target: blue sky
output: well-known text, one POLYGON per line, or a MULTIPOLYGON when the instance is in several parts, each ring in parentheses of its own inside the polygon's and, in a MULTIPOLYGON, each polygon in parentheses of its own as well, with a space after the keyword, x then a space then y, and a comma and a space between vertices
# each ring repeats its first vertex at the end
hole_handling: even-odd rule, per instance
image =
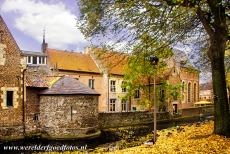
POLYGON ((76 0, 0 0, 0 13, 7 25, 18 44, 21 49, 27 50, 40 51, 43 33, 44 28, 46 31, 46 41, 49 47, 51 48, 67 50, 82 51, 85 47, 89 45, 88 40, 87 42, 82 33, 80 32, 76 26, 77 22, 77 17, 79 14, 79 9, 76 0))
MULTIPOLYGON (((7 25, 19 46, 21 50, 40 51, 41 49, 41 45, 43 34, 43 30, 46 29, 46 40, 49 48, 82 52, 86 47, 90 46, 90 43, 84 37, 77 27, 77 18, 79 14, 79 8, 76 0, 0 0, 0 13, 7 25)), ((91 42, 95 45, 99 45, 100 43, 113 44, 116 42, 113 37, 109 37, 102 38, 104 37, 97 38, 91 42)), ((192 50, 184 46, 179 44, 175 47, 188 53, 192 50)), ((114 47, 118 50, 126 45, 125 41, 118 44, 114 47)))

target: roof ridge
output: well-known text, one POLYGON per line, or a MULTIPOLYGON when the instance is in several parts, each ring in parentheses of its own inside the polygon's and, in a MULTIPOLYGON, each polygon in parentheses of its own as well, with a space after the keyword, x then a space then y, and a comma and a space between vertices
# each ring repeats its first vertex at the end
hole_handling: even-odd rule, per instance
MULTIPOLYGON (((82 51, 70 50, 57 49, 47 48, 48 52, 50 50, 54 50, 58 52, 62 52, 73 53, 83 54, 83 53, 82 51)), ((86 54, 84 54, 84 55, 88 55, 86 54)))

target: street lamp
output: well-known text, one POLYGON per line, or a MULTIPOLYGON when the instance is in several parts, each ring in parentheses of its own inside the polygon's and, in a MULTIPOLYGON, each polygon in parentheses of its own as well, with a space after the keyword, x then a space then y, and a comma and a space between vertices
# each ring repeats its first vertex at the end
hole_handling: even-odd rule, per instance
MULTIPOLYGON (((155 82, 156 74, 155 72, 154 74, 154 143, 156 142, 157 138, 156 139, 157 129, 157 118, 156 120, 157 114, 155 113, 157 113, 156 98, 156 82, 155 84, 156 80, 155 82)), ((156 66, 158 64, 159 60, 159 58, 153 55, 150 55, 149 58, 150 63, 154 66, 156 66)))

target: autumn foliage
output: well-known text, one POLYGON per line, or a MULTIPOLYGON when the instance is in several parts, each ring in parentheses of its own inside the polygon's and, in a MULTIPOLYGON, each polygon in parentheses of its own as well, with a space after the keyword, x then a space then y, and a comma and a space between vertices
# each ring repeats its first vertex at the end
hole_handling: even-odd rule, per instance
POLYGON ((118 151, 111 152, 111 153, 126 154, 133 154, 146 153, 151 154, 149 153, 158 154, 189 154, 193 153, 206 154, 216 153, 221 154, 226 154, 230 153, 230 139, 225 137, 213 134, 213 122, 207 122, 209 123, 201 124, 203 125, 197 124, 189 125, 181 127, 182 128, 178 130, 177 128, 166 129, 158 132, 160 136, 159 136, 157 141, 155 145, 151 146, 145 145, 143 145, 136 147, 131 148, 118 151))
MULTIPOLYGON (((179 127, 175 127, 158 131, 159 136, 157 142, 153 145, 143 145, 134 147, 121 150, 116 150, 108 152, 98 149, 89 153, 93 153, 124 154, 189 154, 193 153, 206 154, 218 153, 216 154, 230 154, 230 138, 226 138, 226 137, 213 134, 213 128, 214 124, 211 120, 211 122, 200 123, 196 123, 183 126, 179 127)), ((64 152, 64 154, 76 154, 81 152, 64 152)), ((56 152, 51 154, 57 154, 56 152)))

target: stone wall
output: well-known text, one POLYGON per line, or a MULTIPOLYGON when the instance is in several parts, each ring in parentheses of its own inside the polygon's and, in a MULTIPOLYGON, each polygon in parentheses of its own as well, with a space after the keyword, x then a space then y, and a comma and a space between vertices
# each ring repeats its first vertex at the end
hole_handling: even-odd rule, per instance
MULTIPOLYGON (((99 124, 101 128, 102 129, 111 128, 122 127, 140 125, 147 125, 153 123, 153 114, 154 113, 145 111, 143 112, 126 112, 108 113, 99 113, 99 124)), ((160 120, 169 119, 169 115, 170 116, 168 112, 161 112, 157 114, 157 120, 160 120)))
POLYGON ((89 79, 94 79, 94 90, 101 94, 99 97, 99 101, 98 108, 99 112, 102 112, 107 111, 107 92, 108 88, 106 88, 107 80, 105 80, 105 78, 102 74, 90 73, 83 72, 65 71, 61 70, 63 71, 54 72, 58 75, 67 75, 74 78, 78 79, 81 82, 87 86, 88 86, 89 79))
POLYGON ((189 108, 183 109, 182 108, 181 113, 183 117, 192 116, 207 115, 213 115, 214 111, 214 107, 212 106, 208 106, 206 107, 199 107, 189 108))
POLYGON ((38 95, 41 90, 44 90, 41 88, 37 88, 27 87, 26 92, 26 99, 25 108, 26 126, 26 133, 30 133, 39 131, 40 129, 40 123, 39 119, 40 119, 39 100, 39 96, 38 95))
POLYGON ((40 95, 40 117, 41 129, 48 134, 48 137, 55 138, 80 138, 92 136, 98 134, 99 130, 98 123, 98 96, 88 95, 40 95))
POLYGON ((0 44, 0 88, 1 86, 0 95, 0 138, 8 136, 10 137, 13 136, 20 136, 22 135, 21 130, 23 124, 22 120, 23 114, 22 109, 23 79, 22 72, 24 68, 25 67, 21 64, 22 60, 21 52, 10 32, 6 25, 1 16, 0 17, 0 31, 3 35, 0 44), (13 91, 13 106, 6 106, 6 91, 9 91, 13 91))

